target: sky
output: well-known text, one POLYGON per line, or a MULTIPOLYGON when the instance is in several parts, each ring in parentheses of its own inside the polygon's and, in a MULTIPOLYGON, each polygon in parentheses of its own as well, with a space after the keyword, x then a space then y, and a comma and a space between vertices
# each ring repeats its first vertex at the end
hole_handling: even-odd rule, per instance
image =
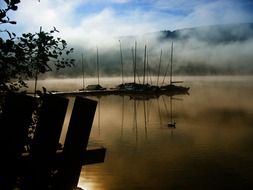
MULTIPOLYGON (((121 36, 138 35, 164 30, 172 30, 209 25, 237 23, 253 22, 253 0, 162 0, 21 0, 18 10, 9 14, 10 19, 17 21, 17 25, 12 26, 8 25, 3 26, 18 34, 29 32, 38 32, 41 25, 44 30, 49 30, 55 27, 60 31, 60 36, 72 44, 83 46, 88 46, 107 45, 114 41, 118 42, 116 39, 121 36)), ((1 7, 3 7, 5 1, 1 0, 1 7)))

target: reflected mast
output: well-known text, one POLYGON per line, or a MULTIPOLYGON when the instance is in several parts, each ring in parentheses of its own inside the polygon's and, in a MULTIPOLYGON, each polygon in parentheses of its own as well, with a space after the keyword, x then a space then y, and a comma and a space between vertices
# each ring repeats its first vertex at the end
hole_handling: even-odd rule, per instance
POLYGON ((173 56, 173 43, 172 41, 171 48, 171 58, 170 71, 170 86, 172 83, 172 70, 173 56))

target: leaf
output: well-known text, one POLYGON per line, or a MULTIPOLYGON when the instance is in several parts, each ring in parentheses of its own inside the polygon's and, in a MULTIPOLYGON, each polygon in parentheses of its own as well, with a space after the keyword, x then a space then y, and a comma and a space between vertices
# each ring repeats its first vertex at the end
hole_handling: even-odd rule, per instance
POLYGON ((10 4, 13 5, 20 3, 20 0, 11 0, 10 4))
POLYGON ((57 27, 53 27, 54 31, 59 33, 59 31, 55 28, 57 27))
POLYGON ((10 7, 12 10, 16 11, 18 8, 18 6, 14 5, 10 7))
POLYGON ((12 37, 10 32, 6 30, 6 31, 11 39, 11 37, 12 37))
POLYGON ((9 0, 4 0, 8 6, 10 4, 9 0))
MULTIPOLYGON (((6 16, 6 12, 1 10, 0 11, 0 19, 2 19, 6 16)), ((0 20, 1 23, 3 20, 0 20)))
POLYGON ((16 4, 20 3, 20 0, 12 0, 13 3, 16 4))
POLYGON ((16 24, 18 22, 14 21, 9 21, 10 24, 16 24))

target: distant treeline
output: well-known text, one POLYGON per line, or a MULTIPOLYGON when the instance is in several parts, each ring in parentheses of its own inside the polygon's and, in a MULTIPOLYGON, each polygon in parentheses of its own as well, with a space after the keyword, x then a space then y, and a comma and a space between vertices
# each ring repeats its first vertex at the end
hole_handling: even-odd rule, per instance
POLYGON ((253 69, 248 69, 248 67, 241 67, 223 66, 216 66, 204 64, 199 64, 189 63, 185 65, 183 65, 181 66, 176 69, 175 69, 174 73, 177 75, 219 75, 252 75, 253 73, 253 69))
POLYGON ((176 40, 185 41, 191 39, 195 39, 201 41, 207 42, 213 44, 228 43, 238 41, 245 41, 253 38, 253 23, 244 23, 240 24, 232 24, 220 25, 206 26, 176 30, 175 31, 165 30, 160 32, 160 40, 163 41, 167 39, 168 40, 176 40))

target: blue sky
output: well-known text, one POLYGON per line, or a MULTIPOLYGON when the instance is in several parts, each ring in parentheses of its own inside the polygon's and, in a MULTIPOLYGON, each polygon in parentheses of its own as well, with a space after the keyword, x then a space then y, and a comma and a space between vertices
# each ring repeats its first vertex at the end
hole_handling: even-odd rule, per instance
MULTIPOLYGON (((38 31, 41 25, 45 30, 49 30, 54 26, 61 31, 61 36, 66 39, 74 43, 94 45, 98 43, 108 44, 108 42, 120 36, 129 35, 138 35, 161 30, 172 30, 207 25, 236 23, 247 22, 253 22, 253 0, 160 0, 39 0, 21 0, 18 11, 8 15, 19 23, 14 26, 1 25, 1 28, 6 27, 18 33, 29 32, 34 32, 38 31)), ((1 7, 3 7, 3 0, 1 0, 1 7)))

